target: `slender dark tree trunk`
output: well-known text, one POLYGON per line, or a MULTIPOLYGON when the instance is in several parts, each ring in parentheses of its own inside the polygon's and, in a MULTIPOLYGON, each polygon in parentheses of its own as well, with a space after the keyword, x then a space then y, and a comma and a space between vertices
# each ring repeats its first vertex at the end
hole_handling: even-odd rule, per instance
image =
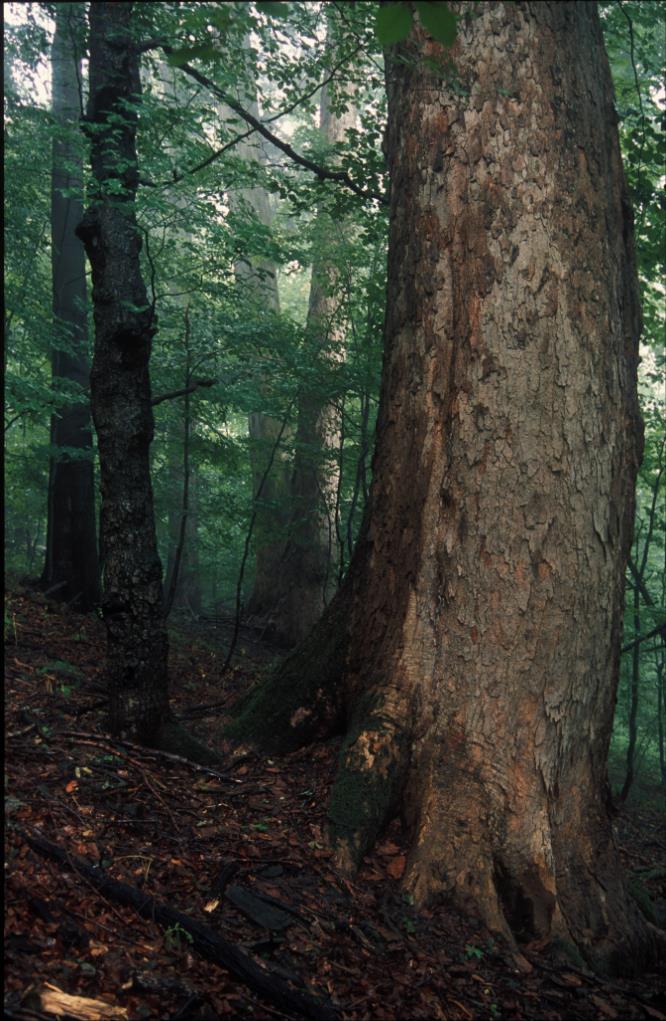
MULTIPOLYGON (((628 565, 632 576, 633 610, 633 630, 636 640, 641 638, 641 598, 650 606, 654 604, 646 585, 646 571, 655 528, 657 521, 658 501, 664 469, 663 461, 666 444, 664 439, 660 450, 657 470, 651 485, 651 499, 647 511, 647 519, 642 551, 639 556, 640 527, 637 531, 636 544, 636 560, 629 558, 628 565)), ((638 717, 640 693, 641 658, 641 640, 633 644, 629 694, 628 741, 625 779, 618 798, 620 806, 626 801, 635 778, 636 768, 636 752, 638 741, 638 717)))
POLYGON ((606 765, 618 676, 625 568, 632 535, 635 480, 643 443, 636 382, 640 314, 630 211, 623 179, 610 75, 595 5, 567 2, 461 4, 458 39, 449 54, 456 76, 435 74, 423 56, 441 57, 441 49, 417 27, 389 67, 387 153, 392 184, 385 358, 369 511, 346 583, 311 636, 265 689, 249 700, 234 729, 275 748, 293 745, 345 724, 346 736, 330 805, 331 837, 341 869, 353 870, 391 817, 401 814, 412 841, 403 883, 419 905, 443 897, 476 914, 512 945, 515 962, 526 968, 517 944, 535 939, 571 943, 599 971, 635 970, 654 952, 654 936, 627 891, 611 828, 606 765))
MULTIPOLYGON (((51 214, 54 335, 52 346, 52 378, 55 385, 66 380, 86 389, 89 382, 85 251, 75 232, 83 211, 82 151, 76 137, 81 110, 81 54, 83 50, 83 17, 81 4, 60 3, 55 10, 55 33, 52 47, 53 115, 58 128, 53 147, 51 214)), ((64 406, 51 418, 46 557, 43 575, 44 586, 62 599, 75 600, 78 607, 86 609, 98 603, 100 593, 95 514, 93 451, 89 404, 83 395, 77 403, 64 406)))
POLYGON ((661 783, 666 794, 666 747, 665 736, 666 704, 666 686, 665 682, 666 670, 666 656, 664 650, 665 645, 662 638, 661 648, 656 655, 656 683, 657 705, 658 743, 658 749, 661 783))
MULTIPOLYGON (((666 796, 666 637, 662 634, 655 656, 657 700, 658 745, 661 783, 666 796)), ((662 605, 666 605, 666 546, 664 546, 662 585, 662 605)))
POLYGON ((134 207, 138 174, 136 148, 137 109, 141 92, 138 51, 133 44, 131 29, 133 3, 92 3, 90 10, 90 93, 88 111, 94 189, 91 202, 77 231, 84 243, 92 267, 95 343, 91 380, 93 416, 98 438, 102 490, 101 535, 104 560, 102 611, 108 634, 107 659, 111 725, 114 734, 130 734, 146 744, 170 748, 204 759, 212 757, 174 726, 169 709, 167 660, 168 646, 162 599, 162 571, 157 551, 149 459, 153 430, 149 362, 156 321, 142 278, 139 259, 141 243, 134 207))
MULTIPOLYGON (((618 797, 618 803, 622 804, 626 801, 635 777, 635 770, 636 750, 638 731, 638 716, 640 685, 640 643, 633 646, 632 655, 631 674, 629 688, 628 742, 626 757, 626 770, 625 777, 621 791, 618 797)), ((635 636, 640 636, 641 619, 640 608, 640 594, 639 587, 636 583, 632 588, 633 596, 633 623, 635 636)))
POLYGON ((191 383, 191 364, 189 306, 185 306, 184 317, 185 374, 184 382, 185 392, 183 398, 183 433, 180 451, 182 458, 180 465, 171 464, 173 480, 177 479, 181 473, 178 469, 182 467, 182 491, 180 513, 169 513, 169 532, 170 546, 165 593, 165 616, 168 616, 177 598, 180 584, 182 593, 183 568, 186 562, 191 529, 189 525, 190 509, 190 484, 191 480, 190 451, 191 426, 190 395, 187 390, 191 383))

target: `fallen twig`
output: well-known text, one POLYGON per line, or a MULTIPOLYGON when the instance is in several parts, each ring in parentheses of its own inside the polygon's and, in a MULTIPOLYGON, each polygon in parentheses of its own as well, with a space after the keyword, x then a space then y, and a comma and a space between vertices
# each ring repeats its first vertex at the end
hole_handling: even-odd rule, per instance
POLYGON ((165 927, 177 925, 190 934, 195 949, 203 956, 228 970, 245 985, 279 1009, 319 1021, 337 1021, 339 1014, 333 1007, 316 999, 308 994, 291 989, 283 979, 243 952, 238 947, 221 937, 211 928, 171 907, 163 904, 134 887, 109 877, 101 868, 93 867, 81 858, 64 850, 36 832, 30 833, 16 829, 27 844, 42 855, 73 869, 92 884, 98 891, 122 904, 133 907, 142 916, 165 927))
POLYGON ((147 747, 126 740, 114 739, 107 735, 100 735, 93 733, 73 731, 60 731, 58 735, 72 740, 78 743, 88 743, 106 747, 112 749, 119 745, 132 750, 144 757, 153 758, 162 758, 183 765, 197 772, 201 772, 229 782, 236 783, 240 781, 228 774, 210 767, 203 766, 177 754, 147 747))

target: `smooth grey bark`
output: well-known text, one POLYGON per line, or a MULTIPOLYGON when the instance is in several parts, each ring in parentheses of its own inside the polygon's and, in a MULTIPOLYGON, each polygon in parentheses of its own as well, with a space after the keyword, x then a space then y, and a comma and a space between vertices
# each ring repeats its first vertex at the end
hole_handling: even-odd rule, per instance
MULTIPOLYGON (((52 285, 53 306, 52 381, 56 387, 61 381, 75 383, 84 391, 89 385, 86 276, 84 247, 74 231, 83 214, 83 156, 77 135, 81 108, 81 57, 83 50, 83 13, 80 3, 60 3, 55 9, 55 32, 51 53, 52 75, 52 112, 57 128, 53 143, 51 195, 52 285)), ((93 448, 89 405, 83 396, 77 403, 63 406, 51 419, 46 553, 42 581, 58 598, 75 601, 78 608, 87 609, 99 603, 100 592, 95 511, 93 448)))

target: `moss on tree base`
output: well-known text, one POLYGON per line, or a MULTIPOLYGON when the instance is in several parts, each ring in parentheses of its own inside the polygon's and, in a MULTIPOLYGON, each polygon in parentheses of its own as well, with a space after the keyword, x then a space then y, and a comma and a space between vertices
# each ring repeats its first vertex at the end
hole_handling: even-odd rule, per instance
POLYGON ((220 756, 197 740, 176 721, 172 719, 164 722, 157 733, 150 742, 150 745, 162 751, 181 756, 203 766, 211 766, 219 765, 221 760, 220 756))
POLYGON ((364 854, 371 848, 384 828, 397 812, 407 773, 409 741, 408 733, 394 715, 387 712, 384 702, 367 695, 358 705, 341 751, 339 767, 332 793, 328 812, 330 841, 335 850, 338 867, 346 874, 354 874, 364 854))
POLYGON ((314 741, 324 739, 342 730, 344 716, 342 691, 340 685, 346 659, 348 639, 347 621, 348 611, 342 590, 329 606, 321 620, 308 637, 268 678, 240 700, 234 708, 235 718, 224 730, 226 737, 258 747, 271 754, 286 754, 314 741))

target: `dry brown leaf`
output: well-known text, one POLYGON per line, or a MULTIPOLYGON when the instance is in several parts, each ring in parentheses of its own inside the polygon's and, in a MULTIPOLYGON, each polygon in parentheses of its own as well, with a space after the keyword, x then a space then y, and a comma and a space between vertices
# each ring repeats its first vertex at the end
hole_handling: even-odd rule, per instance
POLYGON ((613 1019, 618 1019, 620 1016, 616 1009, 612 1005, 595 994, 591 994, 590 999, 604 1016, 613 1019))
POLYGON ((401 878, 404 872, 406 863, 406 855, 399 855, 390 861, 387 866, 387 872, 390 877, 397 880, 401 878))

